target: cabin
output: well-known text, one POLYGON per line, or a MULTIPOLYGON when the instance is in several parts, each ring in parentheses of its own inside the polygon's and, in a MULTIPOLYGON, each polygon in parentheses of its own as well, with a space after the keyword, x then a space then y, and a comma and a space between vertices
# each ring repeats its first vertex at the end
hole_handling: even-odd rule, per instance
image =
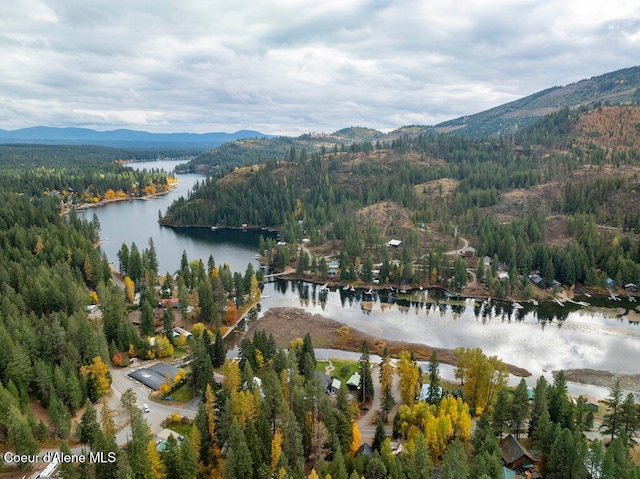
POLYGON ((511 433, 500 441, 500 447, 502 451, 502 458, 505 465, 508 469, 525 472, 524 471, 532 470, 536 465, 538 461, 532 455, 511 433))
POLYGON ((337 393, 340 388, 342 384, 340 380, 336 378, 334 378, 331 382, 328 387, 328 392, 333 394, 337 393))
POLYGON ((402 241, 400 240, 393 239, 388 242, 388 246, 392 247, 397 248, 402 245, 402 241))
POLYGON ((349 379, 346 384, 351 389, 360 389, 361 377, 358 372, 355 372, 349 379))
POLYGON ((529 279, 538 287, 542 288, 543 286, 543 278, 538 274, 533 273, 535 274, 529 274, 529 279))
POLYGON ((594 396, 587 394, 583 394, 579 397, 583 398, 585 407, 588 411, 597 412, 599 411, 599 404, 597 400, 594 396))
POLYGON ((624 285, 624 287, 625 291, 630 292, 638 292, 638 286, 633 283, 628 283, 624 285))
POLYGON ((461 255, 466 258, 471 258, 475 257, 476 253, 476 249, 470 246, 467 246, 467 247, 461 250, 461 255))
POLYGON ((616 281, 610 277, 606 279, 606 285, 607 289, 616 289, 617 287, 616 281))

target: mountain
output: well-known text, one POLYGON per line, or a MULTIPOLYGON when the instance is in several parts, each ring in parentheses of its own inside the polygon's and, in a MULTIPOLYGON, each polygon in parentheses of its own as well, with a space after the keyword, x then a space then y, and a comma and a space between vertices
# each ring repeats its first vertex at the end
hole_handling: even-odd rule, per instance
POLYGON ((446 121, 435 126, 435 130, 441 133, 454 132, 475 138, 513 133, 524 126, 534 123, 540 117, 566 107, 573 109, 582 106, 592 107, 597 104, 630 104, 635 105, 640 104, 640 67, 636 66, 597 76, 564 86, 552 87, 515 101, 472 115, 446 121))
POLYGON ((190 162, 188 168, 192 171, 203 173, 211 172, 221 165, 228 167, 260 163, 273 159, 282 160, 291 149, 299 151, 305 150, 309 154, 314 151, 341 149, 356 143, 373 142, 386 136, 381 132, 373 129, 359 127, 349 127, 330 134, 323 134, 309 133, 296 137, 276 136, 278 137, 247 138, 225 143, 213 149, 203 152, 190 162))
POLYGON ((124 148, 147 149, 155 149, 204 150, 218 146, 226 142, 244 138, 264 138, 269 136, 256 131, 242 130, 232 133, 216 132, 200 134, 192 133, 154 133, 124 129, 105 131, 99 131, 83 128, 61 128, 38 126, 10 131, 0 129, 0 143, 27 143, 50 144, 86 144, 124 148))

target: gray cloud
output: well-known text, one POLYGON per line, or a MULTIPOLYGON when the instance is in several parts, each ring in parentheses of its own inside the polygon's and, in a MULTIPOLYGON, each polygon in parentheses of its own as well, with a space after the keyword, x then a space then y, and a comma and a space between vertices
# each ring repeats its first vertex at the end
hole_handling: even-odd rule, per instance
POLYGON ((10 129, 33 125, 82 126, 100 129, 129 128, 156 131, 232 131, 246 127, 270 133, 295 134, 311 131, 333 131, 353 124, 388 130, 407 124, 431 124, 466 114, 474 113, 555 85, 561 85, 635 64, 640 40, 640 8, 622 0, 608 2, 540 0, 508 1, 462 0, 453 4, 446 0, 363 0, 314 2, 297 0, 273 0, 260 2, 144 0, 133 2, 122 0, 16 0, 0 5, 0 128, 10 129))

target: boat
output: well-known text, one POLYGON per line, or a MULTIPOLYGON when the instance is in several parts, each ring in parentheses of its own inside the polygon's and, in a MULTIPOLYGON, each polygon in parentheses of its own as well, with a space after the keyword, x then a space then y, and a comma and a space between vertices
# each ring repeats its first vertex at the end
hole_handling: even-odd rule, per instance
POLYGON ((347 291, 349 289, 349 285, 344 285, 342 289, 345 291, 347 291))
POLYGON ((329 290, 328 283, 324 284, 324 285, 320 287, 320 291, 327 291, 329 290))
POLYGON ((512 305, 513 308, 516 309, 523 309, 523 306, 520 304, 516 302, 513 302, 512 305))
POLYGON ((355 288, 352 284, 349 289, 351 293, 352 292, 355 292, 355 288))
POLYGON ((365 290, 365 295, 369 295, 369 296, 373 294, 373 291, 371 287, 366 291, 365 290))
POLYGON ((218 228, 216 226, 212 226, 211 229, 211 231, 216 231, 218 228))

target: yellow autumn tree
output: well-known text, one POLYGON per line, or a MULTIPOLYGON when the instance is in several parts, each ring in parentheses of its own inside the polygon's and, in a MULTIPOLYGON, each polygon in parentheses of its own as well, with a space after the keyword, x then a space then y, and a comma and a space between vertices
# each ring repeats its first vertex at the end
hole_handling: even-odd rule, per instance
POLYGON ((167 337, 163 335, 164 336, 155 336, 155 345, 157 356, 158 358, 171 357, 174 353, 174 348, 167 337))
POLYGON ((164 464, 161 459, 159 453, 153 440, 150 440, 147 445, 146 452, 149 461, 151 473, 151 477, 154 479, 166 479, 166 472, 164 464))
POLYGON ((261 291, 255 274, 254 273, 251 277, 250 282, 250 300, 252 301, 256 301, 260 299, 261 291))
POLYGON ((399 380, 401 399, 404 404, 413 404, 416 395, 418 394, 420 371, 419 367, 411 360, 411 356, 409 352, 405 350, 401 351, 399 360, 396 367, 399 376, 399 380))
POLYGON ((382 359, 380 366, 380 374, 379 379, 380 381, 381 391, 385 391, 386 386, 392 387, 394 369, 393 365, 391 361, 390 355, 385 355, 382 359))
POLYGON ((135 286, 133 281, 132 281, 128 276, 124 278, 124 288, 126 301, 130 303, 133 303, 135 299, 135 286))
POLYGON ((111 384, 111 377, 108 365, 103 362, 100 356, 96 356, 90 365, 81 366, 80 371, 90 385, 94 390, 98 398, 101 397, 108 392, 111 384))
POLYGON ((194 338, 199 338, 204 332, 206 328, 204 324, 200 322, 194 324, 192 328, 191 332, 194 338))
POLYGON ((240 427, 244 430, 249 419, 257 419, 255 400, 254 394, 251 391, 248 390, 244 391, 235 391, 230 394, 232 419, 236 418, 240 427))
POLYGON ((237 392, 240 388, 241 378, 239 366, 237 361, 226 361, 224 368, 224 372, 225 378, 222 384, 223 388, 229 393, 237 392))
POLYGON ((308 479, 319 479, 319 477, 315 470, 316 469, 312 469, 308 477, 308 479))
POLYGON ((278 428, 272 438, 271 451, 271 468, 270 468, 272 475, 279 461, 280 457, 282 453, 282 443, 283 439, 282 434, 280 429, 278 428))
POLYGON ((361 434, 357 424, 354 420, 352 423, 352 441, 350 445, 350 451, 349 451, 352 456, 356 456, 355 455, 361 443, 361 434))

